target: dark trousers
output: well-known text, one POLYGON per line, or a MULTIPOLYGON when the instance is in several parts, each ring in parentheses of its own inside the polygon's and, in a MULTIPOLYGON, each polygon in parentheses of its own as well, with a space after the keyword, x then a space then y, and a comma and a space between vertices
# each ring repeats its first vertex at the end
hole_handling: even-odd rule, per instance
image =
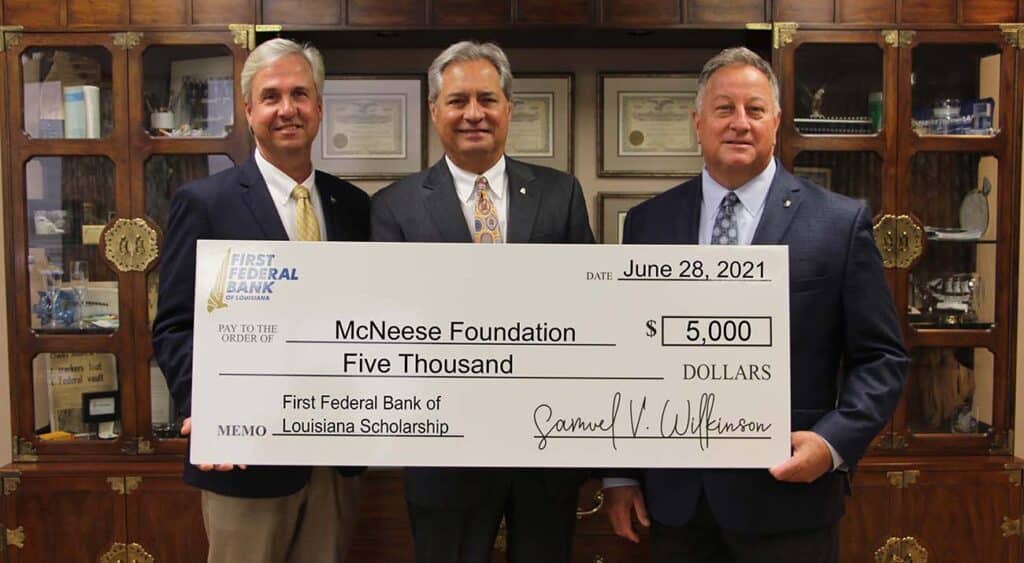
POLYGON ((522 478, 513 478, 509 484, 499 490, 488 491, 487 497, 467 508, 434 508, 408 503, 409 512, 414 539, 415 563, 489 563, 501 520, 505 518, 507 530, 507 554, 509 563, 569 563, 571 558, 577 499, 575 495, 551 496, 539 474, 528 475, 522 478))
POLYGON ((720 528, 706 500, 702 494, 694 519, 682 526, 666 526, 654 521, 652 525, 652 563, 839 563, 838 524, 821 529, 805 530, 763 536, 744 534, 720 528))

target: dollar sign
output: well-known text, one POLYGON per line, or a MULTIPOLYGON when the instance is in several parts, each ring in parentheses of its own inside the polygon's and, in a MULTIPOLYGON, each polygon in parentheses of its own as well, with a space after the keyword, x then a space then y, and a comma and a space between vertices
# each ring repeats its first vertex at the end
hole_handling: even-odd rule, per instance
POLYGON ((656 322, 653 320, 648 320, 646 323, 647 330, 646 333, 648 337, 653 337, 657 335, 656 322))

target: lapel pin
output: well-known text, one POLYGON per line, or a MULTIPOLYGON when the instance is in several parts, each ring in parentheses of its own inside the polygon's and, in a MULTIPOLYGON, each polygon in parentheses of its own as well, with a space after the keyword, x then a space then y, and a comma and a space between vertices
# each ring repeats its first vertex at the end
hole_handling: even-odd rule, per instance
POLYGON ((791 200, 787 199, 783 202, 784 209, 785 208, 789 208, 791 205, 791 200))
POLYGON ((334 196, 329 196, 329 200, 332 205, 335 204, 336 204, 336 200, 334 196))
POLYGON ((522 195, 526 195, 526 189, 525 187, 521 187, 519 191, 522 195))

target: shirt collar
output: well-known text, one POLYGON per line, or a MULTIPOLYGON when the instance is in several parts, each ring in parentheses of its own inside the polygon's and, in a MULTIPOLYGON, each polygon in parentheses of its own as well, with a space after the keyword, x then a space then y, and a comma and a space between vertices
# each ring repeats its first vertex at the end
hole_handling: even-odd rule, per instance
MULTIPOLYGON (((445 161, 452 175, 458 196, 463 202, 469 202, 473 195, 476 179, 479 175, 464 170, 455 165, 449 157, 445 154, 445 161)), ((495 198, 499 200, 504 199, 506 184, 505 180, 506 160, 503 156, 489 169, 482 174, 487 180, 495 198)))
POLYGON ((702 172, 702 193, 704 204, 708 209, 717 209, 725 195, 731 191, 735 193, 744 209, 752 215, 757 215, 763 207, 770 187, 775 175, 777 167, 774 157, 762 172, 744 184, 734 190, 730 190, 722 186, 712 178, 705 167, 702 172))
MULTIPOLYGON (((257 147, 255 154, 255 160, 272 198, 278 206, 285 206, 291 198, 291 192, 297 184, 291 177, 265 159, 257 147)), ((306 180, 301 182, 311 193, 315 193, 315 168, 306 180)))

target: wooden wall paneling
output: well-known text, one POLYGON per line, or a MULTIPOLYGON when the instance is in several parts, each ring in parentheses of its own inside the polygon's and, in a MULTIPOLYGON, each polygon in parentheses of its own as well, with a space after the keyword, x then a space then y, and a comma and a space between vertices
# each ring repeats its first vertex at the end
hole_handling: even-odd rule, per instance
POLYGON ((420 26, 427 24, 427 13, 426 0, 392 0, 388 2, 382 2, 378 0, 348 0, 348 24, 354 26, 386 27, 391 26, 420 26))
POLYGON ((591 12, 588 0, 515 0, 515 19, 516 23, 539 24, 585 24, 591 22, 591 12))
POLYGON ((841 562, 863 562, 874 561, 874 552, 883 545, 888 537, 896 533, 893 517, 898 500, 899 490, 890 484, 885 471, 861 470, 854 474, 851 485, 852 491, 850 496, 846 497, 846 514, 840 522, 840 544, 841 562))
POLYGON ((67 22, 69 26, 85 27, 107 25, 124 25, 129 23, 129 5, 128 0, 112 0, 106 1, 84 0, 67 0, 67 22))
POLYGON ((206 560, 208 545, 204 528, 199 489, 185 484, 179 475, 142 475, 137 489, 126 496, 127 531, 128 543, 138 543, 158 562, 197 562, 206 560))
POLYGON ((773 5, 774 14, 773 21, 809 23, 832 23, 835 18, 835 6, 833 0, 774 0, 773 5))
POLYGON ((887 24, 896 22, 896 5, 894 0, 838 0, 838 23, 844 24, 853 23, 868 23, 887 24))
POLYGON ((600 23, 618 25, 653 25, 676 24, 681 23, 682 17, 680 12, 681 6, 679 0, 649 0, 643 3, 627 0, 601 0, 599 18, 600 23))
POLYGON ((764 0, 686 0, 686 23, 696 24, 705 23, 742 23, 767 21, 768 13, 764 0))
POLYGON ((191 19, 189 12, 191 5, 190 0, 130 0, 130 24, 135 25, 182 25, 190 23, 191 19))
POLYGON ((903 488, 904 535, 916 538, 936 561, 1016 561, 1020 545, 1020 535, 1003 538, 1000 530, 1004 517, 1021 518, 1021 487, 1010 484, 1009 471, 976 469, 956 471, 922 470, 914 483, 903 488))
POLYGON ((41 2, 34 0, 4 0, 5 25, 21 25, 28 29, 36 27, 56 27, 66 25, 66 5, 65 0, 53 0, 41 2))
POLYGON ((507 0, 436 0, 432 1, 433 11, 432 23, 441 26, 501 26, 511 23, 511 2, 507 0))
POLYGON ((956 0, 902 0, 900 6, 901 13, 899 15, 900 23, 955 23, 957 14, 956 0))
POLYGON ((321 24, 328 25, 344 23, 345 0, 262 0, 262 12, 260 22, 268 24, 321 24))
MULTIPOLYGON (((256 23, 256 9, 254 0, 192 0, 192 23, 196 25, 211 24, 256 23)), ((265 6, 268 2, 264 0, 265 6)), ((335 3, 340 4, 340 0, 335 3)))
POLYGON ((960 23, 1002 23, 1018 21, 1016 0, 959 0, 960 18, 960 23))
POLYGON ((126 521, 124 497, 113 490, 111 485, 103 475, 81 476, 64 475, 56 476, 34 476, 22 473, 17 490, 5 499, 15 507, 7 512, 12 519, 4 524, 10 528, 22 527, 25 534, 24 548, 12 549, 10 554, 16 556, 18 563, 43 563, 79 561, 98 561, 103 554, 107 553, 115 542, 124 543, 126 538, 126 521))

